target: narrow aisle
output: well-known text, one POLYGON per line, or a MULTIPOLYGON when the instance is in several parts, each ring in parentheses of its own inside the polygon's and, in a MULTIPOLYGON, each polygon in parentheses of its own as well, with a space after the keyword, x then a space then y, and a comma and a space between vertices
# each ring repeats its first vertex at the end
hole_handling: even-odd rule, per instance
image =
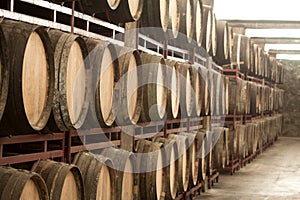
POLYGON ((208 192, 200 195, 197 199, 241 200, 239 199, 248 200, 269 199, 271 200, 276 199, 281 200, 288 199, 286 200, 295 199, 300 200, 300 138, 291 138, 281 137, 274 145, 267 149, 264 153, 260 155, 251 163, 237 172, 233 176, 227 175, 221 175, 220 178, 219 183, 216 183, 212 189, 208 190, 208 192))

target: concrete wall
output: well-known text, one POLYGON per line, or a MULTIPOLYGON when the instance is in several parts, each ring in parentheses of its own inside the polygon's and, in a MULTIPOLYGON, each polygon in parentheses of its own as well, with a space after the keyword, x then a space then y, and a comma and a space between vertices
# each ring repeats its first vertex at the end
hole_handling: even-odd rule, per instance
POLYGON ((290 62, 282 62, 285 64, 284 79, 284 84, 279 86, 279 87, 284 89, 285 91, 284 102, 284 106, 283 115, 284 115, 283 134, 285 136, 291 136, 300 137, 300 61, 296 62, 297 61, 291 61, 293 62, 288 61, 290 62))

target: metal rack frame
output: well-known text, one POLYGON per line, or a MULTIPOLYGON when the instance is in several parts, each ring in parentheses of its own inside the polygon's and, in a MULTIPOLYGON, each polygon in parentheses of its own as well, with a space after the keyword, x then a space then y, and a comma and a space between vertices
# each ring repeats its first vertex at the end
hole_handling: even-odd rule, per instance
POLYGON ((59 158, 62 162, 64 161, 65 149, 64 150, 65 144, 65 135, 66 134, 62 133, 42 134, 34 133, 36 134, 14 136, 0 137, 0 166, 3 165, 8 165, 33 161, 36 161, 42 159, 48 159, 59 158), (42 150, 38 152, 28 153, 27 154, 5 155, 4 154, 3 150, 4 146, 15 145, 21 145, 27 144, 31 143, 44 143, 39 145, 42 147, 42 150), (60 149, 49 149, 49 142, 51 142, 52 141, 56 141, 61 144, 60 149))

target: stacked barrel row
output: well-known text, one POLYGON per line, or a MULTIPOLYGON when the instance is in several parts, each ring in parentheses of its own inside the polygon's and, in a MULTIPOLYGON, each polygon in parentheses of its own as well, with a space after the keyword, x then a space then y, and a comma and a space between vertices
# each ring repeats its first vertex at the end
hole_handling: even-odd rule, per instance
POLYGON ((208 149, 212 147, 210 133, 202 130, 198 132, 184 132, 174 135, 170 134, 167 138, 159 137, 149 140, 139 140, 134 153, 115 148, 105 148, 100 154, 96 154, 81 152, 74 156, 72 165, 65 164, 49 160, 43 160, 39 161, 34 164, 31 172, 4 167, 0 168, 0 176, 3 182, 0 186, 1 195, 0 199, 51 199, 55 200, 62 199, 102 199, 106 200, 137 199, 175 199, 177 195, 188 190, 201 182, 206 180, 207 164, 211 166, 207 155, 208 149))
POLYGON ((212 55, 216 55, 217 51, 217 21, 214 13, 213 6, 205 1, 199 0, 173 0, 169 1, 165 0, 155 0, 153 1, 144 1, 144 6, 142 16, 140 20, 142 25, 141 32, 152 37, 159 40, 159 41, 166 40, 171 44, 184 48, 188 48, 193 45, 198 46, 202 46, 206 51, 212 55))
POLYGON ((120 1, 122 0, 99 0, 85 0, 81 2, 82 10, 86 13, 116 24, 134 21, 139 21, 140 32, 154 38, 158 41, 168 41, 168 43, 185 49, 193 47, 197 47, 202 46, 210 56, 221 62, 229 62, 232 54, 232 46, 233 36, 231 28, 227 26, 227 22, 223 21, 217 20, 214 11, 214 5, 213 1, 201 0, 158 0, 150 1, 138 0, 133 2, 128 0, 120 1))
POLYGON ((191 0, 158 0, 148 1, 140 0, 134 1, 124 0, 83 0, 81 3, 83 9, 86 13, 116 24, 134 21, 140 21, 142 27, 140 31, 157 39, 162 40, 168 40, 177 39, 169 42, 174 42, 181 46, 188 46, 188 43, 192 43, 199 46, 203 46, 206 50, 216 56, 217 42, 217 22, 213 8, 213 1, 191 0))
POLYGON ((281 134, 282 130, 282 126, 283 118, 281 114, 279 114, 272 116, 254 120, 250 123, 244 124, 246 125, 237 123, 235 126, 230 128, 229 135, 229 141, 230 145, 229 150, 230 157, 232 156, 241 160, 262 150, 263 146, 269 142, 273 141, 281 134))
POLYGON ((172 119, 176 118, 197 117, 210 114, 223 115, 228 113, 228 78, 215 71, 198 64, 182 63, 124 47, 117 46, 103 41, 86 38, 56 30, 47 31, 42 27, 5 19, 0 25, 1 47, 1 72, 2 94, 1 103, 1 117, 3 113, 0 125, 2 135, 30 133, 34 131, 58 132, 82 128, 91 128, 130 125, 141 122, 158 121, 167 118, 172 119), (15 124, 15 118, 19 118, 19 123, 15 124))
POLYGON ((283 110, 283 104, 284 92, 282 89, 270 87, 257 82, 248 81, 239 78, 235 79, 230 79, 229 84, 229 114, 234 114, 235 113, 241 115, 246 114, 250 114, 254 115, 259 114, 266 112, 278 112, 283 110))
POLYGON ((225 68, 236 68, 242 73, 256 77, 265 79, 271 82, 276 83, 283 83, 284 69, 283 64, 276 60, 276 58, 270 55, 264 51, 264 47, 258 45, 251 41, 251 38, 241 34, 233 34, 233 38, 231 38, 232 43, 229 52, 231 52, 230 60, 225 60, 221 58, 217 57, 215 59, 216 63, 217 63, 225 68))
POLYGON ((209 114, 213 116, 218 116, 225 115, 229 113, 229 78, 222 74, 214 70, 209 70, 210 73, 209 78, 209 91, 210 95, 209 97, 210 107, 209 105, 210 110, 209 114))

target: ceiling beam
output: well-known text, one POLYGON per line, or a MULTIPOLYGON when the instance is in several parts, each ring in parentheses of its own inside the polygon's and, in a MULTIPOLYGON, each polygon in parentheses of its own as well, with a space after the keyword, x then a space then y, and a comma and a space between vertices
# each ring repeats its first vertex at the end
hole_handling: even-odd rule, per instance
POLYGON ((272 54, 299 54, 300 56, 300 50, 282 50, 274 49, 270 49, 268 52, 272 54))
POLYGON ((252 37, 251 39, 254 43, 265 44, 300 44, 300 38, 264 38, 252 37))
POLYGON ((234 27, 240 27, 252 29, 300 29, 300 21, 282 21, 264 20, 225 20, 228 21, 229 26, 234 27))

